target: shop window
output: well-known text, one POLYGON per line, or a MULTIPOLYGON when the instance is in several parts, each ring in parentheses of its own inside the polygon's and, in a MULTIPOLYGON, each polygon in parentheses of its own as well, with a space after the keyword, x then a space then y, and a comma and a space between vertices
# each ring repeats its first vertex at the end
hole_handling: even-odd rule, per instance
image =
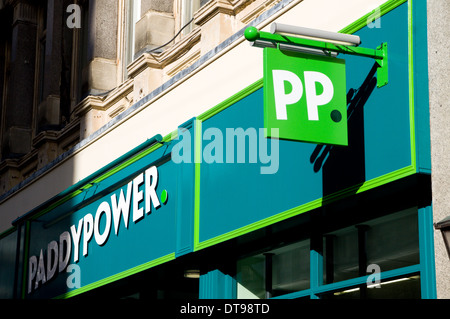
MULTIPOLYGON (((237 298, 306 298, 310 297, 328 299, 389 299, 393 298, 412 299, 421 297, 421 288, 420 273, 417 267, 420 263, 419 256, 419 238, 417 208, 409 209, 335 230, 324 234, 317 232, 311 233, 311 238, 301 241, 256 253, 238 260, 236 270, 237 298)), ((279 238, 279 243, 284 239, 279 238)))
POLYGON ((16 256, 17 238, 19 234, 17 230, 11 232, 7 232, 3 233, 0 237, 0 263, 1 267, 0 276, 0 299, 10 299, 14 298, 14 286, 17 273, 16 256))
POLYGON ((382 272, 420 263, 419 256, 419 238, 417 210, 415 207, 414 209, 406 210, 383 218, 377 219, 368 224, 366 249, 367 253, 367 264, 378 264, 382 272))
POLYGON ((197 11, 210 0, 182 0, 181 5, 181 24, 180 29, 182 28, 184 29, 180 32, 182 36, 186 35, 192 31, 194 25, 192 21, 193 18, 196 11, 197 11))
POLYGON ((324 244, 324 283, 331 283, 367 275, 367 266, 374 265, 381 271, 386 271, 408 266, 414 265, 419 263, 419 247, 418 230, 417 209, 410 209, 397 213, 369 221, 363 224, 348 227, 325 235, 323 240, 324 244))
POLYGON ((237 264, 237 298, 257 298, 261 299, 275 297, 302 290, 309 288, 309 268, 310 264, 309 259, 309 255, 310 247, 309 240, 306 240, 244 258, 239 260, 237 264))
POLYGON ((420 275, 414 275, 412 276, 407 276, 394 279, 391 279, 380 282, 379 286, 372 285, 365 285, 358 287, 348 287, 343 290, 325 293, 319 297, 322 299, 421 299, 420 282, 420 275))
POLYGON ((237 295, 238 299, 251 299, 256 298, 261 299, 265 298, 265 257, 262 253, 261 255, 252 256, 238 261, 237 268, 237 295))

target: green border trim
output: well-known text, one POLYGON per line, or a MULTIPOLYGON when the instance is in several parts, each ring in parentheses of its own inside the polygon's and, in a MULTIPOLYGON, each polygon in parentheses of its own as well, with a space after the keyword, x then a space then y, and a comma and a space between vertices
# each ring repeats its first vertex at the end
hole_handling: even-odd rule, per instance
MULTIPOLYGON (((60 199, 52 204, 45 208, 40 212, 31 217, 30 220, 34 220, 44 215, 59 206, 71 199, 82 193, 96 184, 102 181, 144 157, 163 146, 163 144, 157 143, 147 149, 134 156, 115 167, 108 171, 104 174, 89 182, 82 186, 77 190, 60 199)), ((162 142, 169 142, 177 136, 177 132, 175 131, 170 133, 163 138, 162 142)))
POLYGON ((408 5, 408 52, 409 80, 409 91, 410 115, 410 123, 413 123, 410 126, 411 153, 411 165, 417 170, 416 142, 415 114, 414 91, 414 60, 413 56, 414 52, 414 46, 413 37, 414 33, 413 28, 413 7, 412 0, 409 0, 408 5))
MULTIPOLYGON (((194 252, 242 235, 278 222, 323 206, 343 198, 369 190, 406 177, 417 173, 416 162, 416 147, 414 113, 413 74, 412 42, 413 34, 412 17, 408 16, 408 35, 409 55, 408 59, 409 81, 410 134, 411 160, 411 164, 408 166, 342 190, 337 192, 301 205, 280 213, 207 240, 200 242, 200 168, 200 163, 196 163, 195 167, 196 185, 195 191, 194 244, 194 252)), ((206 120, 219 113, 233 104, 254 92, 263 86, 263 79, 261 79, 199 116, 198 120, 202 121, 206 120)), ((392 0, 386 2, 378 8, 370 12, 340 31, 342 33, 354 33, 367 25, 367 19, 379 11, 380 17, 408 1, 409 0, 392 0)), ((201 142, 201 128, 196 134, 196 146, 201 142)), ((196 153, 202 150, 196 149, 196 153)))
POLYGON ((373 10, 357 20, 346 27, 339 31, 339 33, 346 33, 350 34, 355 32, 361 29, 367 25, 368 19, 372 17, 376 18, 380 18, 380 17, 394 9, 409 0, 391 0, 386 2, 379 7, 373 10))
POLYGON ((0 233, 0 240, 4 238, 5 237, 6 237, 11 234, 15 231, 17 230, 17 226, 13 226, 4 231, 0 233))
MULTIPOLYGON (((198 120, 195 120, 194 125, 194 226, 194 252, 196 249, 196 245, 199 241, 200 225, 200 172, 201 159, 202 151, 202 121, 198 120)), ((220 112, 220 110, 217 111, 220 112)))
MULTIPOLYGON (((246 88, 240 91, 216 106, 203 113, 196 118, 200 121, 204 121, 216 115, 230 106, 261 88, 263 87, 263 78, 250 85, 246 88)), ((200 133, 201 135, 201 130, 200 133)))
POLYGON ((172 254, 167 255, 127 270, 111 276, 98 281, 87 285, 77 289, 63 294, 54 298, 55 299, 66 299, 86 292, 105 285, 124 278, 143 271, 175 259, 175 253, 170 253, 172 254))

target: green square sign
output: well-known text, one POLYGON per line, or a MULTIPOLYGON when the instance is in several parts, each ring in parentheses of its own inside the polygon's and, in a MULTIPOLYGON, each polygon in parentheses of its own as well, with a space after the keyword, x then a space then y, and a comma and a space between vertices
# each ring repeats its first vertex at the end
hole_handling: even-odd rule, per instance
POLYGON ((321 144, 348 145, 345 60, 323 56, 282 51, 277 49, 264 48, 264 119, 267 137, 277 137, 281 139, 293 140, 321 144), (278 136, 273 135, 273 128, 279 128, 278 136))

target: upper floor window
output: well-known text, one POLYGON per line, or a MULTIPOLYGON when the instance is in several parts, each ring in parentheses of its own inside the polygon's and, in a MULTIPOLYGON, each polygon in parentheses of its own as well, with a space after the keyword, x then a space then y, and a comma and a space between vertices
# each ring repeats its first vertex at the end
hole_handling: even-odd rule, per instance
POLYGON ((77 33, 76 40, 76 48, 78 56, 77 67, 77 86, 76 99, 77 103, 84 99, 89 93, 88 74, 87 68, 89 64, 89 60, 91 59, 89 49, 89 40, 90 18, 90 6, 92 3, 88 0, 78 2, 81 7, 81 28, 75 29, 77 33))
POLYGON ((124 74, 126 79, 127 74, 126 67, 134 60, 135 52, 135 44, 136 24, 139 20, 141 16, 141 0, 127 0, 125 3, 125 30, 124 53, 124 74))
POLYGON ((182 30, 181 35, 186 35, 191 32, 193 28, 193 24, 192 20, 196 11, 197 11, 210 0, 181 0, 181 27, 182 29, 185 25, 186 27, 182 30))
POLYGON ((124 0, 123 3, 123 45, 123 79, 128 78, 128 74, 127 69, 132 62, 137 59, 140 54, 145 52, 158 53, 164 51, 167 46, 174 44, 179 35, 183 36, 188 34, 194 29, 193 17, 198 10, 211 0, 178 0, 173 3, 151 0, 124 0))

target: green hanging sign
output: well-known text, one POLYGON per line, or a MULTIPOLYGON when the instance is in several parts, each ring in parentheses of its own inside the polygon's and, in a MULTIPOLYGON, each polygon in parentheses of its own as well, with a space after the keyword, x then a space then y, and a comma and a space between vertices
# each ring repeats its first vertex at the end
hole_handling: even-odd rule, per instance
POLYGON ((264 120, 267 137, 277 137, 281 139, 300 141, 320 144, 343 145, 348 146, 345 60, 324 56, 285 51, 274 48, 264 48, 264 120), (271 136, 273 129, 278 129, 278 136, 271 136))

